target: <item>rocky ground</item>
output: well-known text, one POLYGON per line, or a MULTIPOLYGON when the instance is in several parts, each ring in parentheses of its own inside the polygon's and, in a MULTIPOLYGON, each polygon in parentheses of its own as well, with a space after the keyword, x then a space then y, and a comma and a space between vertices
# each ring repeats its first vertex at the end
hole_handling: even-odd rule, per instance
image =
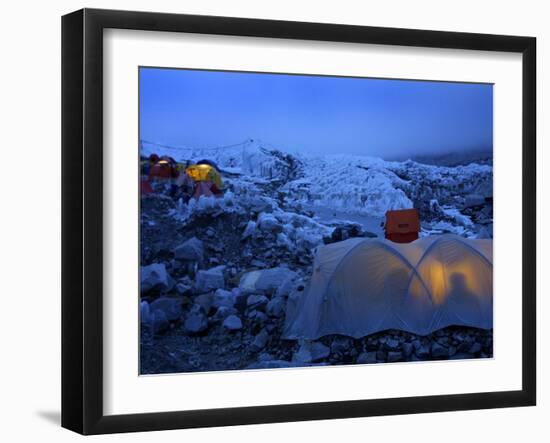
MULTIPOLYGON (((141 203, 141 297, 141 337, 140 356, 141 374, 201 371, 270 368, 317 365, 356 364, 428 360, 492 357, 492 332, 469 328, 449 327, 424 337, 399 331, 387 331, 359 339, 337 336, 327 336, 312 342, 281 339, 289 293, 303 291, 311 272, 314 249, 319 244, 340 241, 350 237, 376 236, 357 223, 342 221, 322 222, 281 191, 289 181, 298 178, 299 168, 291 163, 285 170, 284 179, 239 178, 233 182, 227 178, 228 189, 222 199, 202 199, 186 204, 174 200, 157 184, 157 194, 143 197, 141 203)), ((418 186, 411 199, 423 199, 423 210, 435 232, 468 225, 471 232, 492 221, 492 206, 484 198, 464 203, 462 211, 427 201, 433 195, 418 186)))

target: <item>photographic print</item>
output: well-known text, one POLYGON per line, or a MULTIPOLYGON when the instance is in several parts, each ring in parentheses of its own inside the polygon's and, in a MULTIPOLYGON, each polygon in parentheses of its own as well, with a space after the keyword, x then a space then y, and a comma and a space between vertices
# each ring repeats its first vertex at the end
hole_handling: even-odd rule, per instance
POLYGON ((369 364, 407 364, 420 361, 493 358, 493 84, 394 79, 139 67, 139 130, 140 236, 140 374, 155 374, 369 364))

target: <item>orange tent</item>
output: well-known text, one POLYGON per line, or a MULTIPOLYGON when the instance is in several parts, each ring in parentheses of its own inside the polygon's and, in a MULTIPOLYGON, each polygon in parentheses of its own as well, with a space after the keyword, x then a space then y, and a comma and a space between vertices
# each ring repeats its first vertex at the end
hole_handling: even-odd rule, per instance
POLYGON ((154 178, 167 179, 175 177, 177 173, 174 168, 170 161, 163 159, 153 165, 150 170, 149 175, 149 179, 154 178))
POLYGON ((418 209, 405 209, 403 210, 392 210, 386 212, 385 235, 387 239, 397 243, 408 243, 418 239, 418 234, 420 231, 420 221, 418 209))

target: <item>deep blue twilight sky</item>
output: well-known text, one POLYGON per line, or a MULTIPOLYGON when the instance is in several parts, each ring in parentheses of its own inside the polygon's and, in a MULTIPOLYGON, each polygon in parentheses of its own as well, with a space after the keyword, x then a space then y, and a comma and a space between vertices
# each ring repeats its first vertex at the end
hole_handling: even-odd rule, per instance
POLYGON ((492 149, 493 85, 414 81, 222 72, 145 68, 140 69, 140 135, 142 139, 175 146, 208 147, 238 143, 248 138, 259 139, 273 146, 294 152, 341 153, 379 156, 387 159, 408 157, 418 154, 442 154, 459 150, 492 149))

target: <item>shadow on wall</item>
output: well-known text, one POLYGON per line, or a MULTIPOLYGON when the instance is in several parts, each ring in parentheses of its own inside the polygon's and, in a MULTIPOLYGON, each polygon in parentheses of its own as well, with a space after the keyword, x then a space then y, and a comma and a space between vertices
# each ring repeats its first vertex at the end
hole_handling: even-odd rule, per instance
POLYGON ((59 411, 55 411, 52 410, 48 411, 36 411, 35 414, 39 417, 48 422, 57 426, 61 426, 61 412, 59 411))

